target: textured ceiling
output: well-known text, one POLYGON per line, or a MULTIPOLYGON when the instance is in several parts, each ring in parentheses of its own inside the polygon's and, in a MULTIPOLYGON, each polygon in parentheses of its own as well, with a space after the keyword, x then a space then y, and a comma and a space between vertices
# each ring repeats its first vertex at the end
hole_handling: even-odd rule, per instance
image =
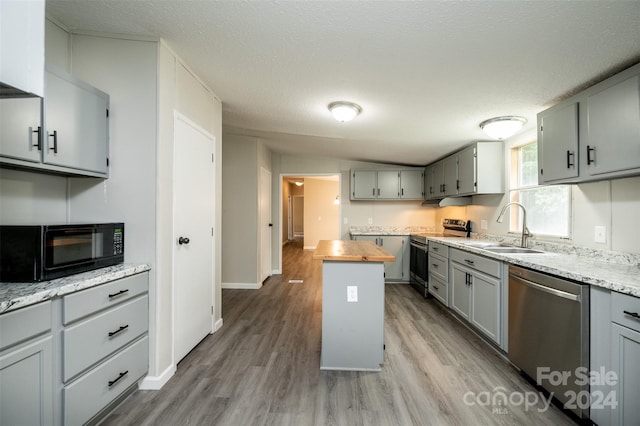
POLYGON ((498 115, 520 115, 528 118, 527 129, 535 128, 536 114, 568 95, 640 61, 640 1, 413 1, 313 1, 297 2, 235 1, 47 0, 47 13, 73 32, 92 31, 162 37, 223 102, 223 124, 226 131, 261 137, 276 151, 405 164, 426 164, 475 140, 487 140, 477 125, 482 121, 498 115), (326 105, 339 99, 360 103, 364 112, 351 123, 337 123, 331 116, 326 105))

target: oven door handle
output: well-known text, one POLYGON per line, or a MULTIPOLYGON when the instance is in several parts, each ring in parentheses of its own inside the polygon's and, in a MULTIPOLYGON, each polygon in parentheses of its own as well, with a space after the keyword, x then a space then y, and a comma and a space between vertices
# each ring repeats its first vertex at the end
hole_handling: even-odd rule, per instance
POLYGON ((420 249, 426 252, 427 250, 427 246, 425 245, 418 244, 411 241, 410 242, 410 246, 420 249))

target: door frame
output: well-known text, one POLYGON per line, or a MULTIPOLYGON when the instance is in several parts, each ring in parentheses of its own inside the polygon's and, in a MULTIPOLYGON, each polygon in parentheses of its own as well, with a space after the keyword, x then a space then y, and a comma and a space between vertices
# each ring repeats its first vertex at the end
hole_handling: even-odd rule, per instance
MULTIPOLYGON (((340 200, 343 198, 342 189, 342 174, 339 172, 329 173, 280 173, 278 181, 278 219, 279 229, 277 241, 278 241, 278 247, 279 267, 277 271, 274 271, 274 274, 282 274, 282 266, 283 262, 282 255, 282 251, 284 242, 282 229, 283 225, 283 183, 287 177, 299 177, 303 178, 307 177, 311 178, 323 176, 337 176, 338 180, 338 193, 340 200)), ((342 200, 340 201, 338 215, 338 229, 339 235, 342 235, 342 200)))

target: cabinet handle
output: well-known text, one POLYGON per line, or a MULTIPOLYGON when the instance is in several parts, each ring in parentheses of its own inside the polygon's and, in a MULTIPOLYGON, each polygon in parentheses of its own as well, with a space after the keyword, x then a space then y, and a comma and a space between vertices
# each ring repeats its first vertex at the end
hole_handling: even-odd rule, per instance
POLYGON ((377 195, 380 196, 380 188, 378 188, 377 191, 377 195))
POLYGON ((124 325, 124 326, 119 327, 119 329, 115 331, 111 332, 108 333, 108 336, 111 337, 112 337, 120 333, 128 328, 128 325, 124 325))
POLYGON ((639 314, 636 312, 632 312, 624 310, 623 309, 623 313, 627 315, 629 315, 637 319, 640 319, 640 314, 639 314))
POLYGON ((110 388, 115 384, 121 379, 128 374, 128 370, 125 371, 120 373, 118 377, 117 378, 113 380, 108 382, 108 387, 110 388))
POLYGON ((575 166, 575 165, 572 160, 573 160, 574 152, 567 150, 567 168, 570 168, 575 166))
POLYGON ((436 291, 439 290, 439 287, 434 285, 433 287, 436 291))
POLYGON ((469 265, 474 265, 474 261, 472 260, 466 259, 463 261, 469 265))
POLYGON ((439 266, 438 264, 432 263, 432 266, 437 269, 439 266))
POLYGON ((373 188, 372 191, 372 196, 373 196, 377 195, 375 193, 375 188, 373 188))
POLYGON ((446 184, 442 184, 442 187, 441 192, 444 193, 446 189, 446 184))
POLYGON ((433 194, 433 186, 430 186, 429 189, 429 193, 432 194, 433 194))
POLYGON ((404 190, 405 189, 401 188, 401 194, 399 195, 403 196, 404 194, 404 190))
POLYGON ((431 247, 432 250, 436 252, 438 252, 438 248, 434 246, 435 247, 431 247))
POLYGON ((127 288, 116 293, 110 294, 108 296, 109 299, 112 299, 119 296, 124 294, 128 292, 129 291, 127 288))
POLYGON ((594 160, 591 156, 592 151, 593 152, 595 152, 595 147, 593 147, 593 148, 588 145, 587 146, 587 165, 589 165, 595 162, 595 158, 594 160))
POLYGON ((49 137, 53 137, 53 148, 49 148, 49 149, 54 151, 55 155, 56 154, 58 153, 57 144, 57 130, 54 130, 53 134, 49 134, 49 137))
POLYGON ((41 138, 42 132, 42 127, 40 126, 38 126, 36 130, 32 130, 32 133, 36 133, 37 135, 37 143, 35 144, 31 144, 32 147, 37 147, 39 152, 40 151, 42 150, 42 136, 41 138))
POLYGON ((459 190, 460 188, 459 180, 456 180, 456 189, 459 190))

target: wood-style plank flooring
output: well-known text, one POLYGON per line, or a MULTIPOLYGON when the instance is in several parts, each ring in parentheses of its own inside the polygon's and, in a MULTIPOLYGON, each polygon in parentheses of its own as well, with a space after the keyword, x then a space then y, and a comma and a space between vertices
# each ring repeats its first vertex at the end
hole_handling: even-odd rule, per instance
POLYGON ((382 372, 352 372, 320 371, 321 327, 321 262, 311 259, 312 252, 302 250, 300 241, 285 245, 283 252, 283 275, 270 277, 260 290, 222 290, 224 327, 200 343, 179 365, 176 375, 159 391, 136 391, 105 419, 104 425, 461 425, 570 425, 575 423, 554 406, 543 412, 543 403, 526 409, 519 397, 538 394, 506 361, 433 299, 425 300, 409 285, 386 285, 385 360, 382 372), (506 405, 492 405, 491 397, 506 396, 506 405), (303 279, 304 283, 289 283, 289 279, 303 279))

